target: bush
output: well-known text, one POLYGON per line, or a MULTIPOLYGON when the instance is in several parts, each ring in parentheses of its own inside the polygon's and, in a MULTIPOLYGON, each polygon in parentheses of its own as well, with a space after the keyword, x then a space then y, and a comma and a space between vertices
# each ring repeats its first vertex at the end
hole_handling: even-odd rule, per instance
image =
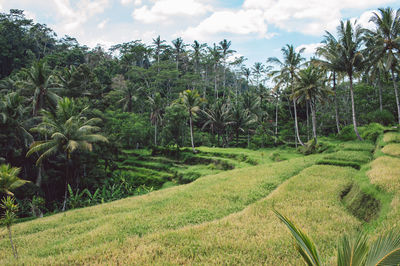
POLYGON ((357 138, 356 134, 355 134, 353 125, 348 125, 344 127, 343 127, 338 135, 337 134, 338 139, 345 141, 356 140, 357 138))
POLYGON ((384 110, 380 111, 381 110, 377 110, 367 114, 365 118, 369 123, 380 123, 386 126, 387 126, 394 123, 395 118, 393 114, 389 111, 388 110, 384 110))
POLYGON ((368 141, 376 142, 377 138, 384 132, 384 126, 380 125, 382 124, 375 123, 371 123, 362 129, 361 137, 365 140, 370 140, 368 141))
POLYGON ((317 153, 321 153, 333 147, 333 146, 329 144, 324 142, 319 142, 317 143, 316 144, 314 139, 313 139, 304 144, 306 145, 304 146, 300 146, 297 151, 305 155, 313 154, 317 153))

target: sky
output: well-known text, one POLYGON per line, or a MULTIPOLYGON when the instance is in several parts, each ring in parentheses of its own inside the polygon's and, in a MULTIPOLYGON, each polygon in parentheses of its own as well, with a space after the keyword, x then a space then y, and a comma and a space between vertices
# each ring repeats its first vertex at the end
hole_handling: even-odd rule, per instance
POLYGON ((243 56, 247 58, 246 64, 251 65, 255 62, 265 63, 268 57, 280 57, 280 49, 287 44, 291 44, 298 50, 305 47, 305 56, 311 56, 320 43, 326 30, 334 34, 339 21, 349 19, 356 20, 364 27, 372 27, 369 19, 376 8, 389 6, 396 9, 400 7, 400 0, 329 0, 325 1, 313 0, 163 0, 0 0, 0 12, 7 12, 11 9, 21 9, 25 11, 25 15, 37 22, 46 24, 51 28, 61 37, 68 35, 75 38, 83 45, 94 47, 99 44, 107 48, 115 44, 136 40, 141 40, 147 44, 151 44, 152 40, 159 35, 169 43, 178 37, 182 37, 185 43, 190 44, 195 40, 211 45, 226 39, 232 42, 231 49, 236 50, 236 56, 243 56))

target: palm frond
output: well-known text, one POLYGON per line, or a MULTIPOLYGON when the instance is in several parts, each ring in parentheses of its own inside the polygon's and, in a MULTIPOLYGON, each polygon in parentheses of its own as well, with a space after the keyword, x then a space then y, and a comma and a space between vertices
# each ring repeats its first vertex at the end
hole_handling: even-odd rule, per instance
POLYGON ((370 265, 400 265, 400 232, 397 230, 392 230, 384 235, 379 237, 376 241, 372 243, 365 265, 369 266, 370 265))

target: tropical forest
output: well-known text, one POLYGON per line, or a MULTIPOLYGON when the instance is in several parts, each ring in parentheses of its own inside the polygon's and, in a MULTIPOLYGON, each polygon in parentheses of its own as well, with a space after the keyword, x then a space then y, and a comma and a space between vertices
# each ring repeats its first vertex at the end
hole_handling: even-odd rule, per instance
POLYGON ((335 30, 326 30, 314 52, 310 54, 290 42, 281 43, 274 56, 253 61, 236 51, 234 41, 222 36, 218 42, 189 41, 182 37, 171 38, 155 33, 150 42, 137 39, 105 46, 89 46, 68 35, 62 36, 21 9, 11 9, 0 14, 0 265, 342 265, 400 265, 400 73, 400 8, 380 7, 367 18, 372 27, 363 27, 357 20, 345 19, 336 21, 335 30))

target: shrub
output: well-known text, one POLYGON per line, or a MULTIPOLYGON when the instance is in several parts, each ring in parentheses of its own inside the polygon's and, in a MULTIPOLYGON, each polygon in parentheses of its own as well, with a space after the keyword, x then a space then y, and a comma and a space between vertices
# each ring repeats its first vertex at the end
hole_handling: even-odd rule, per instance
POLYGON ((394 115, 389 111, 388 110, 384 110, 380 111, 381 110, 377 110, 367 114, 365 118, 370 123, 380 123, 386 126, 393 124, 393 123, 395 119, 394 115))
POLYGON ((377 142, 376 141, 379 136, 379 135, 383 134, 384 130, 384 126, 380 125, 382 124, 374 123, 372 123, 363 128, 361 135, 361 136, 364 140, 368 140, 373 142, 377 142))
POLYGON ((354 140, 358 139, 357 138, 356 134, 355 134, 353 125, 348 125, 344 127, 343 127, 338 135, 337 134, 338 139, 345 141, 354 140))
POLYGON ((313 154, 317 153, 321 153, 333 147, 333 146, 329 144, 324 142, 319 142, 317 143, 316 144, 314 139, 313 139, 304 144, 306 145, 304 146, 300 146, 297 151, 305 155, 313 154))

